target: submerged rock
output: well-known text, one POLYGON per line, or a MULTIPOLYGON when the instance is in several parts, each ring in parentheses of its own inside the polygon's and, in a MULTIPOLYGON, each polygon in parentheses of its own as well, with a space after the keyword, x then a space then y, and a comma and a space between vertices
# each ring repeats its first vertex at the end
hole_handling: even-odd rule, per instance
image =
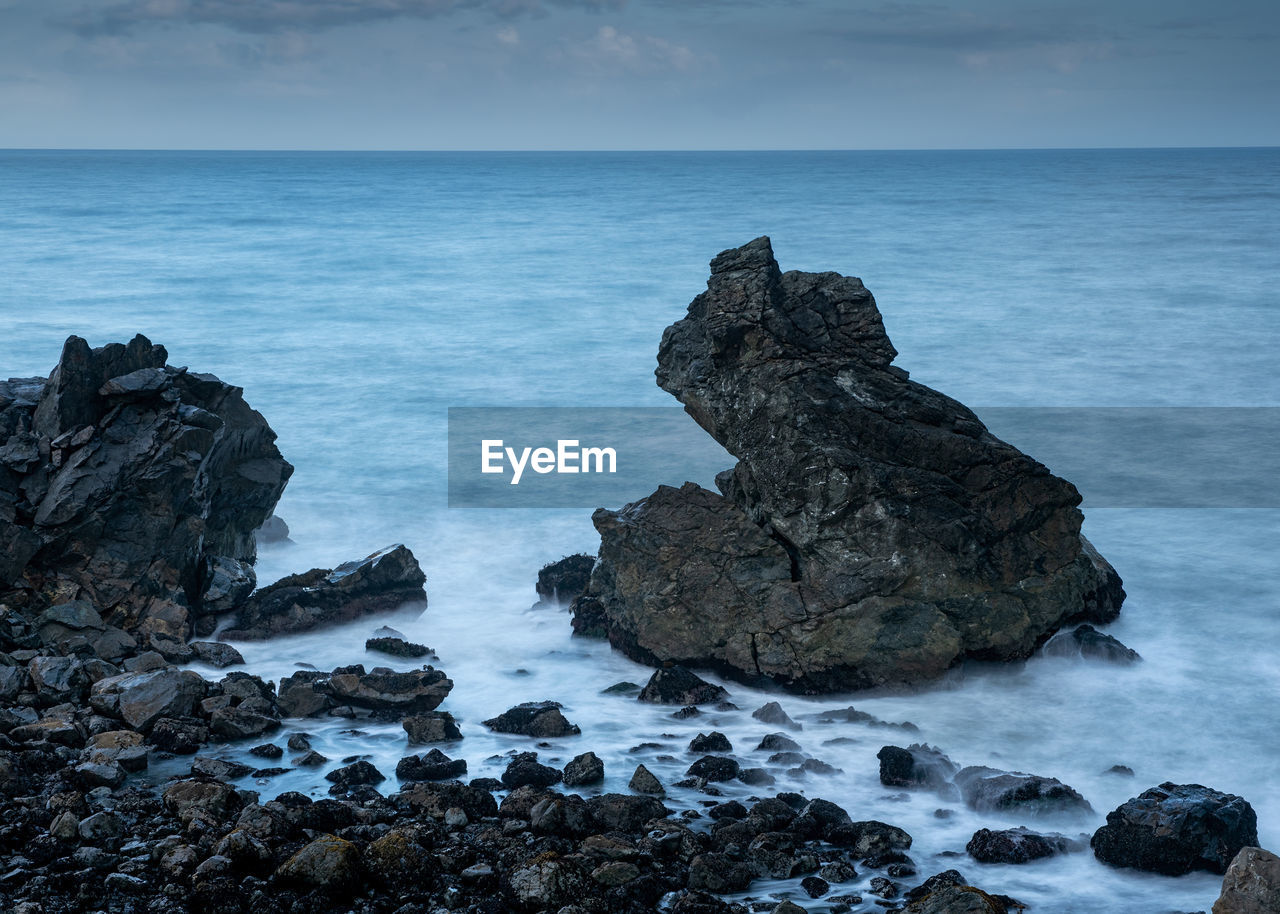
POLYGON ((960 768, 938 749, 924 744, 913 744, 907 748, 884 746, 877 755, 880 763, 880 781, 887 786, 902 787, 922 787, 945 792, 960 768))
POLYGON ((640 702, 693 706, 721 701, 729 694, 724 688, 705 681, 684 667, 678 666, 656 670, 637 697, 640 702))
POLYGON ((1102 660, 1115 663, 1131 663, 1141 660, 1140 655, 1110 635, 1100 632, 1088 624, 1079 626, 1070 632, 1062 631, 1055 635, 1045 644, 1043 651, 1046 656, 1067 657, 1079 657, 1102 660))
POLYGON ((91 603, 109 625, 148 637, 155 634, 180 642, 190 636, 193 619, 245 594, 227 591, 214 569, 248 566, 256 556, 254 532, 269 516, 293 470, 275 447, 275 435, 262 416, 245 404, 241 390, 212 376, 166 365, 167 351, 139 334, 127 345, 115 343, 92 350, 81 337, 69 336, 50 378, 0 381, 0 527, 0 601, 14 596, 38 606, 47 594, 91 603))
POLYGON ((1257 846, 1257 819, 1253 808, 1242 797, 1226 794, 1200 785, 1164 783, 1126 802, 1108 814, 1106 824, 1094 833, 1091 842, 1095 855, 1101 862, 1118 867, 1129 867, 1167 875, 1178 875, 1201 869, 1223 874, 1242 848, 1257 846))
POLYGON ((359 560, 346 563, 334 569, 317 569, 289 576, 259 590, 240 608, 237 625, 222 634, 227 640, 261 640, 278 634, 300 632, 351 621, 370 615, 398 610, 407 605, 426 607, 425 576, 408 547, 397 544, 359 560))
POLYGON ((1083 846, 1083 843, 1059 834, 1043 834, 1031 831, 1023 827, 995 831, 985 828, 977 830, 966 846, 966 850, 978 863, 993 863, 1019 864, 1069 852, 1083 846))
POLYGON ((570 723, 561 712, 562 705, 556 702, 544 701, 523 703, 494 718, 483 721, 484 725, 496 732, 544 738, 578 735, 581 731, 577 726, 570 723))
POLYGON ((961 770, 955 775, 954 782, 966 804, 972 809, 982 812, 1014 812, 1034 816, 1081 815, 1093 813, 1092 807, 1076 790, 1056 779, 1016 772, 1009 772, 982 766, 971 766, 961 770))
POLYGON ((964 405, 907 378, 885 333, 875 301, 859 280, 828 273, 779 272, 767 237, 715 258, 707 291, 694 300, 686 317, 666 330, 659 351, 658 382, 740 462, 717 479, 718 495, 690 483, 679 489, 665 487, 620 511, 598 510, 592 518, 603 539, 589 588, 575 606, 579 630, 604 629, 613 645, 638 661, 701 664, 743 679, 766 677, 796 690, 829 691, 928 680, 968 657, 995 660, 1024 659, 1053 632, 1072 621, 1110 622, 1124 598, 1118 575, 1081 535, 1080 495, 1072 485, 990 433, 964 405))

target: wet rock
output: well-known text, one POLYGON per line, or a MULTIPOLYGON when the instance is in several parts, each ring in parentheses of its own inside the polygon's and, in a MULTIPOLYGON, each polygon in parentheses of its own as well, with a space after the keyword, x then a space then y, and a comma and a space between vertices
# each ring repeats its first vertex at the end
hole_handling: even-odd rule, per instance
POLYGON ((645 796, 618 794, 604 794, 599 796, 588 798, 587 803, 593 819, 601 832, 614 831, 633 833, 644 827, 651 820, 664 818, 671 813, 661 802, 654 798, 645 796))
POLYGON ((801 747, 797 742, 784 734, 776 733, 763 736, 755 751, 767 751, 771 752, 786 751, 798 751, 801 747))
POLYGON ((1007 772, 981 766, 972 766, 963 769, 955 775, 954 782, 966 804, 972 809, 982 812, 1011 811, 1033 816, 1070 815, 1083 815, 1092 813, 1092 807, 1077 791, 1054 778, 1048 778, 1016 772, 1007 772))
POLYGON ((147 732, 162 718, 180 718, 190 714, 205 694, 206 682, 194 671, 167 669, 141 673, 127 673, 101 680, 94 684, 90 696, 90 704, 103 715, 118 717, 135 730, 147 732))
POLYGON ((665 796, 665 789, 661 783, 644 765, 640 763, 635 770, 628 786, 633 791, 637 793, 655 796, 665 796))
POLYGON ((848 849, 856 858, 870 858, 895 851, 907 850, 911 847, 912 839, 908 833, 898 827, 874 820, 852 822, 850 825, 832 828, 827 838, 834 845, 848 849))
POLYGON ((334 784, 330 792, 343 792, 355 787, 380 783, 386 779, 377 768, 367 761, 359 760, 351 764, 338 768, 325 774, 325 779, 334 784))
POLYGON ((501 778, 503 785, 510 790, 524 786, 544 788, 560 782, 563 777, 562 772, 555 768, 538 763, 536 753, 524 752, 516 755, 507 766, 501 778))
POLYGON ((1019 864, 1069 852, 1078 848, 1082 844, 1062 835, 1037 833, 1021 827, 995 831, 985 828, 977 830, 966 846, 966 851, 979 863, 994 863, 1019 864))
POLYGON ((258 544, 276 544, 290 542, 288 525, 283 519, 272 513, 255 532, 255 537, 258 544))
POLYGON ((1108 814, 1106 824, 1094 833, 1091 843, 1095 856, 1101 861, 1112 866, 1134 868, 1167 875, 1178 875, 1201 869, 1223 874, 1242 848, 1257 846, 1257 819, 1253 808, 1241 797, 1227 794, 1196 784, 1177 785, 1166 782, 1126 802, 1108 814))
POLYGON ((689 751, 696 754, 719 753, 732 752, 732 746, 727 736, 717 731, 706 734, 700 733, 692 739, 689 745, 689 751))
POLYGON ((389 711, 398 714, 422 714, 434 710, 452 690, 453 682, 441 671, 430 667, 408 672, 396 672, 386 668, 377 668, 366 674, 361 664, 334 670, 327 681, 327 690, 338 703, 379 711, 389 711))
POLYGON ((201 604, 202 612, 209 615, 229 612, 242 604, 254 590, 257 584, 257 578, 251 562, 224 555, 210 555, 205 558, 201 604))
POLYGON ((1280 857, 1260 848, 1247 846, 1237 854, 1226 872, 1220 896, 1213 906, 1211 914, 1272 914, 1280 910, 1280 857))
POLYGON ((396 776, 402 780, 442 780, 463 777, 467 772, 467 763, 465 759, 452 759, 438 749, 433 749, 424 755, 404 757, 397 763, 396 776))
POLYGON ((902 787, 922 787, 935 790, 944 791, 951 786, 951 781, 960 768, 938 749, 922 744, 913 744, 905 749, 894 746, 884 746, 877 755, 880 765, 880 781, 887 786, 902 787))
POLYGON ((39 705, 45 707, 66 703, 81 704, 85 690, 90 684, 82 662, 70 657, 37 656, 28 663, 27 671, 39 705))
POLYGON ((594 752, 586 752, 575 757, 565 765, 563 780, 566 786, 572 787, 593 785, 604 780, 604 764, 594 752))
POLYGON ((232 707, 215 710, 210 716, 210 730, 214 735, 227 739, 243 739, 260 736, 277 729, 281 726, 281 721, 277 718, 241 707, 232 707))
POLYGON ((778 702, 774 701, 766 704, 752 713, 752 718, 773 726, 782 726, 792 730, 799 730, 803 727, 789 717, 778 702))
POLYGON ((706 682, 685 667, 677 665, 656 670, 638 696, 639 701, 650 703, 692 706, 717 702, 726 698, 729 693, 722 687, 706 682))
POLYGON ((360 873, 360 855, 354 844, 332 835, 321 835, 306 845, 282 864, 276 871, 275 876, 282 881, 330 891, 352 889, 358 884, 360 873))
POLYGON ((721 782, 735 779, 741 770, 738 762, 730 758, 719 756, 708 755, 696 761, 688 768, 687 775, 713 782, 721 782))
POLYGON ((249 766, 230 760, 205 757, 198 757, 192 761, 191 774, 198 776, 202 776, 218 780, 231 780, 247 776, 253 771, 249 766))
POLYGON ((565 859, 549 859, 535 862, 515 870, 509 875, 510 892, 519 903, 535 910, 557 910, 587 895, 591 884, 589 876, 575 862, 565 859))
POLYGON ((224 668, 235 665, 241 665, 245 662, 243 657, 239 651, 231 645, 219 642, 195 641, 189 645, 194 653, 196 659, 218 668, 224 668))
POLYGON ((310 750, 295 760, 294 764, 299 767, 321 767, 329 761, 327 757, 314 750, 310 750))
POLYGON ((174 813, 185 824, 199 819, 216 824, 222 822, 242 807, 244 801, 235 789, 221 782, 196 779, 186 779, 173 782, 163 791, 163 800, 165 807, 174 813))
POLYGON ((316 569, 284 578, 255 592, 240 609, 237 626, 223 633, 225 637, 232 640, 261 640, 278 634, 299 632, 338 624, 375 614, 395 611, 407 605, 426 607, 425 577, 411 551, 398 543, 358 561, 349 562, 332 569, 316 569))
POLYGON ((257 757, 269 759, 278 759, 282 757, 284 750, 280 747, 272 743, 264 743, 249 749, 249 754, 257 757))
POLYGON ((618 511, 598 510, 593 517, 602 545, 588 589, 574 606, 589 606, 614 646, 640 662, 674 662, 720 669, 748 681, 763 676, 800 691, 832 691, 933 679, 967 657, 1025 659, 1049 634, 1075 621, 1106 623, 1118 613, 1123 594, 1117 574, 1081 535, 1080 495, 1072 485, 992 434, 962 404, 906 378, 872 297, 859 280, 828 273, 780 272, 766 237, 713 259, 708 289, 694 300, 686 317, 666 330, 658 353, 658 384, 681 400, 689 414, 739 460, 717 479, 718 494, 691 484, 659 491, 618 511))
POLYGON ((208 561, 219 556, 250 564, 256 555, 252 531, 268 516, 293 470, 274 445, 275 435, 261 416, 244 403, 241 390, 210 376, 168 366, 166 350, 137 335, 130 343, 93 348, 74 335, 65 342, 59 362, 47 382, 17 384, 35 396, 0 397, 0 428, 25 428, 2 446, 1 499, 19 509, 0 515, 0 543, 7 544, 0 568, 0 593, 23 591, 38 603, 50 591, 91 602, 109 626, 142 637, 161 635, 179 645, 190 635, 192 618, 204 612, 208 561), (36 593, 26 589, 37 579, 57 586, 36 593))
POLYGON ((1100 632, 1091 625, 1083 624, 1069 632, 1063 631, 1056 634, 1045 644, 1043 651, 1046 656, 1065 657, 1079 657, 1123 664, 1132 663, 1141 659, 1140 655, 1110 635, 1100 632))
POLYGON ((208 726, 197 720, 166 718, 162 718, 154 724, 148 737, 149 741, 159 750, 179 755, 188 755, 199 751, 200 747, 209 741, 211 734, 208 726))
POLYGON ((595 560, 594 556, 576 553, 546 565, 539 571, 536 586, 536 591, 541 602, 555 606, 568 606, 586 589, 595 560))
POLYGON ((830 889, 829 883, 823 878, 816 876, 808 876, 801 880, 801 887, 810 898, 818 898, 827 894, 830 889))
POLYGON ((402 724, 411 745, 460 740, 462 735, 451 713, 440 711, 433 711, 425 714, 416 715, 403 719, 402 724))
POLYGON ((756 876, 754 870, 748 863, 719 853, 706 853, 694 857, 689 866, 688 886, 690 889, 722 894, 745 891, 756 876))
POLYGON ((408 641, 401 637, 376 637, 365 640, 365 650, 386 654, 392 656, 414 659, 424 657, 433 653, 431 649, 425 645, 408 641))
POLYGON ((529 736, 539 738, 550 738, 581 734, 580 729, 568 721, 561 712, 562 704, 550 701, 523 703, 496 717, 483 722, 485 726, 496 732, 529 736))
POLYGON ((962 885, 944 885, 907 905, 903 910, 909 914, 1015 914, 1026 909, 1022 905, 1012 904, 1002 896, 992 895, 972 886, 962 885))

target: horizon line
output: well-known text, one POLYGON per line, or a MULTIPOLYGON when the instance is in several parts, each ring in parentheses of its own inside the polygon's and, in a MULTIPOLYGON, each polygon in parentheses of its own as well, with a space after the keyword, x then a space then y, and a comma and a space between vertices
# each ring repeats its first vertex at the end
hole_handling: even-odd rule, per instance
POLYGON ((266 146, 260 147, 215 147, 181 146, 170 147, 22 146, 0 147, 0 153, 31 152, 126 152, 149 153, 326 153, 349 154, 554 154, 609 153, 625 154, 720 153, 915 152, 1154 151, 1280 150, 1280 144, 1240 145, 1053 146, 859 147, 734 147, 638 148, 605 147, 583 148, 540 147, 522 148, 432 148, 386 147, 375 148, 266 146))

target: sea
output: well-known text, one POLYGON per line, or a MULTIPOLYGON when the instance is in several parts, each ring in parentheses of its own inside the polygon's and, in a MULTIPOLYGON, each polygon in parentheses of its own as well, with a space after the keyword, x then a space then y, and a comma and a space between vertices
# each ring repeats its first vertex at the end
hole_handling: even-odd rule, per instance
MULTIPOLYGON (((1118 804, 1161 782, 1198 783, 1245 797, 1257 811, 1261 846, 1280 851, 1280 516, 1275 507, 1093 507, 1084 487, 1085 533, 1122 575, 1129 598, 1110 632, 1144 657, 1134 666, 1038 656, 1018 665, 966 665, 933 686, 909 693, 793 696, 725 682, 738 708, 686 720, 604 689, 620 681, 644 682, 650 671, 595 641, 572 637, 566 611, 532 607, 537 569, 566 554, 597 549, 590 508, 450 508, 447 496, 447 409, 468 406, 674 406, 653 379, 659 337, 703 287, 713 255, 767 233, 782 267, 859 275, 876 297, 889 334, 911 376, 977 408, 1020 407, 1278 407, 1280 396, 1280 149, 885 152, 394 153, 0 151, 0 376, 46 375, 70 333, 100 345, 142 334, 167 347, 172 362, 234 382, 271 424, 296 471, 278 507, 293 541, 260 551, 259 582, 360 557, 395 542, 408 544, 427 573, 427 611, 241 646, 249 670, 276 680, 300 668, 385 663, 362 643, 384 621, 433 648, 455 685, 443 708, 458 717, 465 739, 444 749, 467 760, 471 777, 496 776, 527 739, 490 733, 480 722, 523 700, 558 700, 583 733, 538 750, 547 763, 592 750, 606 762, 606 790, 622 790, 641 761, 670 786, 692 761, 686 745, 697 732, 724 731, 743 763, 763 764, 755 744, 770 730, 749 712, 774 699, 804 728, 791 735, 839 774, 777 773, 777 787, 836 801, 855 817, 905 827, 919 877, 955 867, 986 891, 1011 895, 1042 914, 1206 912, 1221 883, 1208 872, 1172 878, 1104 867, 1087 850, 1022 866, 977 864, 963 849, 976 828, 1021 825, 1087 837, 1118 804), (1095 813, 1067 823, 978 813, 933 794, 882 787, 875 755, 884 744, 936 745, 956 761, 1058 777, 1084 794, 1095 813), (853 705, 889 722, 911 721, 920 732, 820 720, 823 710, 853 705)), ((408 748, 398 725, 306 719, 278 736, 303 729, 331 764, 362 755, 389 776, 408 748)), ((325 794, 324 768, 243 782, 268 797, 286 789, 325 794)), ((757 881, 751 898, 789 897, 812 912, 829 909, 790 881, 757 881)), ((671 787, 668 805, 699 808, 703 795, 671 787)), ((180 774, 185 760, 153 764, 151 778, 180 774)), ((866 894, 871 869, 840 891, 866 894)), ((728 784, 724 795, 748 799, 754 788, 728 784)), ((215 748, 214 754, 244 758, 243 744, 215 748)))

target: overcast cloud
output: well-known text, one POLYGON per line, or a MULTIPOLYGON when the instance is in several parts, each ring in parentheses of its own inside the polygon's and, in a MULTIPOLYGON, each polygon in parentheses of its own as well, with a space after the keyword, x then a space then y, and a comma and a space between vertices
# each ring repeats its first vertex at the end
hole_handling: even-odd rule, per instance
POLYGON ((1021 0, 980 0, 952 3, 879 0, 232 0, 0 0, 0 147, 46 147, 478 149, 671 148, 905 148, 1043 146, 1280 145, 1280 5, 1268 0, 1131 0, 1031 3, 1021 0))

